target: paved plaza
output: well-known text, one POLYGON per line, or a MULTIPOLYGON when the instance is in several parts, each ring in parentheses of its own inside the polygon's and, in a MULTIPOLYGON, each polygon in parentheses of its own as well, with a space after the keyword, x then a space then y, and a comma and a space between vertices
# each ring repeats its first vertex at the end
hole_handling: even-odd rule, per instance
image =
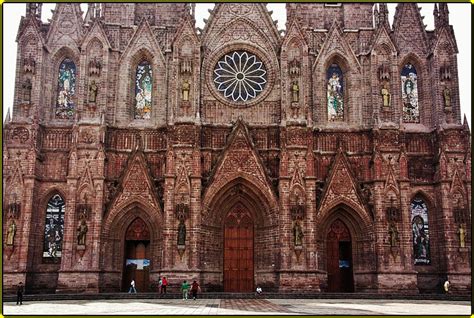
POLYGON ((440 315, 471 315, 471 303, 466 301, 412 300, 378 300, 356 299, 214 299, 180 300, 150 299, 144 300, 132 299, 120 300, 80 300, 44 301, 24 302, 23 306, 18 306, 11 302, 3 303, 3 315, 440 315))

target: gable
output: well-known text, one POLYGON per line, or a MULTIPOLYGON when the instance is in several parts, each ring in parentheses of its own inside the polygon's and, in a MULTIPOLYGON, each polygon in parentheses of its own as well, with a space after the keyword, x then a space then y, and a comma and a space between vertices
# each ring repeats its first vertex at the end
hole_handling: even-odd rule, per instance
POLYGON ((229 39, 236 40, 241 40, 245 36, 249 41, 253 34, 257 34, 261 38, 259 42, 251 41, 254 43, 268 43, 264 46, 271 46, 276 52, 280 44, 281 38, 274 22, 271 18, 270 14, 266 8, 266 4, 256 3, 218 3, 212 11, 202 33, 202 41, 208 46, 217 47, 221 41, 229 42, 229 39), (222 38, 225 33, 226 38, 222 38))
POLYGON ((370 219, 372 219, 362 200, 357 182, 354 178, 347 160, 341 150, 339 150, 328 178, 328 181, 321 199, 320 208, 321 213, 326 212, 339 204, 344 203, 356 209, 370 219))
POLYGON ((83 28, 82 13, 78 3, 73 3, 69 4, 63 3, 59 3, 54 11, 51 24, 47 36, 47 41, 48 45, 54 45, 61 46, 73 43, 79 45, 83 36, 83 28))
POLYGON ((397 50, 395 45, 392 41, 389 34, 388 35, 387 29, 382 27, 383 28, 379 28, 374 38, 372 46, 372 52, 376 52, 383 51, 385 55, 396 54, 397 50))
POLYGON ((260 157, 257 153, 251 140, 248 132, 242 121, 239 120, 229 138, 226 146, 222 152, 218 161, 215 167, 211 173, 210 182, 210 186, 205 193, 213 192, 212 187, 224 181, 230 181, 237 178, 244 178, 248 180, 252 180, 258 187, 264 187, 272 193, 273 198, 277 198, 271 186, 270 179, 266 173, 260 157))
POLYGON ((154 59, 158 58, 164 64, 164 57, 162 52, 146 19, 143 19, 141 23, 136 31, 131 38, 129 42, 120 59, 119 63, 123 61, 129 57, 134 55, 137 51, 145 50, 149 51, 154 57, 154 59))
POLYGON ((313 70, 326 61, 333 56, 338 55, 349 62, 346 64, 355 66, 357 72, 360 72, 361 66, 352 49, 343 36, 342 32, 337 24, 338 23, 334 23, 329 32, 315 61, 313 65, 313 70))
POLYGON ((422 55, 427 53, 427 37, 425 28, 418 7, 416 3, 404 3, 397 6, 394 18, 393 29, 394 30, 393 37, 397 46, 401 52, 413 52, 422 55))
POLYGON ((124 173, 121 178, 119 186, 120 190, 116 196, 111 202, 111 210, 118 207, 122 208, 137 200, 144 204, 151 206, 160 212, 161 210, 158 199, 155 194, 157 193, 152 182, 152 181, 144 155, 140 152, 136 152, 135 154, 132 154, 130 158, 124 173))
POLYGON ((104 30, 103 31, 102 25, 97 21, 99 20, 95 20, 92 26, 87 33, 83 39, 81 47, 82 47, 86 46, 83 44, 87 44, 95 39, 97 39, 101 42, 104 47, 111 48, 111 46, 107 37, 104 30))

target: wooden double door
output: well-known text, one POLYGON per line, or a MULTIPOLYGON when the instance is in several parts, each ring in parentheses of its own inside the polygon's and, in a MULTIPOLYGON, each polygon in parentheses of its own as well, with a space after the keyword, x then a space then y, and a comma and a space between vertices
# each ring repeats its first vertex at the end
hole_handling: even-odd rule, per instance
POLYGON ((252 292, 254 289, 254 224, 252 216, 246 208, 241 205, 237 205, 229 212, 225 220, 224 227, 224 259, 223 263, 224 267, 223 273, 224 279, 224 292, 252 292))
POLYGON ((327 245, 327 263, 328 285, 328 292, 350 292, 354 291, 352 263, 352 243, 350 233, 347 227, 341 220, 338 219, 333 222, 327 235, 326 243, 327 245))

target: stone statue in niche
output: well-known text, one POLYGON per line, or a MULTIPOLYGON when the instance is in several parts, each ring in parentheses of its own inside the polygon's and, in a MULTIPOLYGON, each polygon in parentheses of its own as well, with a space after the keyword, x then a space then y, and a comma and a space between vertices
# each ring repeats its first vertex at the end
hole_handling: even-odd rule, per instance
POLYGON ((91 103, 96 103, 97 96, 98 92, 98 87, 95 81, 96 80, 92 80, 89 86, 89 94, 88 101, 91 103))
POLYGON ((465 247, 465 243, 466 231, 464 227, 464 224, 460 224, 457 232, 459 236, 459 243, 461 248, 463 248, 465 247))
POLYGON ((394 247, 398 245, 398 231, 395 224, 391 223, 389 226, 389 231, 388 231, 390 238, 390 246, 393 247, 394 247))
POLYGON ((85 219, 85 215, 83 214, 82 213, 80 223, 77 228, 77 244, 80 245, 84 246, 85 244, 86 235, 88 231, 88 227, 85 219))
POLYGON ((14 240, 17 228, 15 221, 11 218, 11 221, 7 231, 6 245, 13 246, 14 244, 14 240))
POLYGON ((294 245, 297 246, 302 246, 303 240, 303 231, 299 221, 296 221, 293 227, 294 245))
POLYGON ((30 79, 27 79, 23 84, 22 86, 23 90, 23 102, 28 103, 28 105, 31 101, 31 97, 32 85, 30 79))
POLYGON ((381 93, 383 101, 383 106, 385 107, 389 107, 391 102, 391 95, 389 89, 387 88, 387 84, 384 84, 384 85, 381 90, 381 93))
POLYGON ((177 240, 178 245, 185 245, 186 237, 186 227, 184 221, 185 220, 180 220, 180 222, 178 226, 178 242, 177 240))
POLYGON ((291 87, 292 95, 292 102, 298 102, 299 100, 299 86, 297 81, 294 81, 292 84, 292 89, 291 87))
POLYGON ((183 81, 182 88, 182 100, 185 101, 189 101, 189 97, 190 85, 189 81, 187 79, 183 81))
POLYGON ((444 106, 447 108, 451 107, 451 93, 448 87, 445 87, 443 91, 444 106))

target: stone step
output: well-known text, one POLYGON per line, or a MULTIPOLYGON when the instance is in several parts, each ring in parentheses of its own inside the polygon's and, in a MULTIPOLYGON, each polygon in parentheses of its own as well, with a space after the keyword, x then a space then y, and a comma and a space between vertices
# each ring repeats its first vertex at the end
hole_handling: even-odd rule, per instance
MULTIPOLYGON (((239 299, 262 298, 297 299, 390 299, 403 300, 407 299, 412 300, 437 300, 460 301, 471 301, 471 295, 437 294, 388 294, 366 293, 266 293, 258 296, 253 293, 227 293, 207 292, 198 294, 198 298, 207 299, 239 299)), ((96 300, 119 299, 178 299, 182 298, 182 293, 169 293, 162 295, 155 293, 141 293, 131 294, 123 292, 123 293, 73 294, 65 294, 61 293, 55 294, 25 294, 23 298, 26 301, 42 301, 65 300, 96 300)), ((16 295, 12 294, 3 294, 3 301, 6 302, 16 301, 16 295)))

